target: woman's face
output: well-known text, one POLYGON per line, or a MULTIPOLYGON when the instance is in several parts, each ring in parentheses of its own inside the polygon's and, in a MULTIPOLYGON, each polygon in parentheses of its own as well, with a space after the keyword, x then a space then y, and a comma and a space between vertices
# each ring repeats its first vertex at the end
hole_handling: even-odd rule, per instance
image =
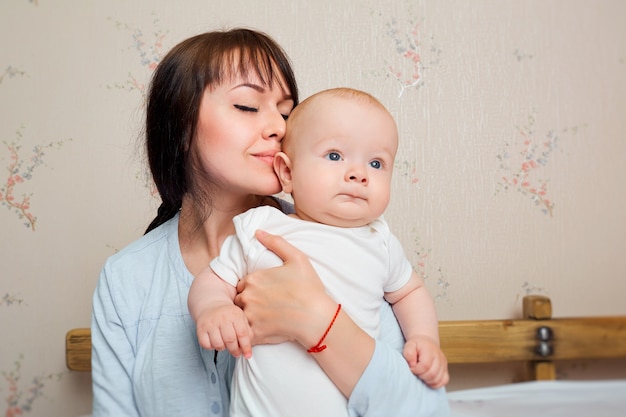
POLYGON ((245 79, 238 75, 218 86, 205 89, 200 106, 199 117, 195 139, 193 145, 200 171, 195 174, 206 176, 217 189, 215 194, 218 199, 223 197, 254 194, 261 195, 270 195, 279 192, 281 188, 273 169, 273 157, 280 149, 285 130, 285 120, 293 108, 294 104, 289 92, 284 90, 277 82, 270 86, 264 86, 253 70, 245 79))

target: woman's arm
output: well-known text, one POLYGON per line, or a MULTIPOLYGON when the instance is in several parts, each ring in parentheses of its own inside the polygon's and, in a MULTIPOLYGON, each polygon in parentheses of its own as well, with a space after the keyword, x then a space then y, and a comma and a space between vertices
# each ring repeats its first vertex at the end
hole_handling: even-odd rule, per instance
POLYGON ((445 386, 449 380, 447 365, 447 360, 440 348, 437 314, 434 302, 420 277, 413 271, 409 281, 399 289, 385 294, 386 300, 391 304, 396 318, 399 323, 406 342, 403 351, 403 355, 411 371, 431 387, 438 388, 445 386))
POLYGON ((140 416, 134 401, 131 374, 134 362, 134 355, 114 305, 105 268, 101 274, 93 298, 93 308, 91 332, 92 348, 93 410, 93 417, 140 416))
MULTIPOLYGON (((257 237, 266 247, 276 253, 284 262, 283 266, 250 274, 239 282, 235 302, 244 309, 254 333, 255 343, 275 343, 287 340, 296 341, 307 349, 315 345, 326 330, 337 308, 336 302, 328 295, 307 257, 280 237, 260 232, 257 237)), ((376 342, 341 311, 323 343, 328 346, 324 351, 312 354, 329 377, 349 399, 351 413, 356 416, 368 416, 388 415, 392 409, 394 415, 404 415, 396 412, 400 404, 418 412, 438 398, 440 394, 427 388, 420 380, 411 373, 406 362, 399 351, 387 346, 385 342, 376 342), (380 391, 390 391, 381 396, 380 391)), ((391 312, 392 319, 402 340, 399 328, 391 312)))
POLYGON ((413 271, 409 280, 403 287, 396 291, 385 294, 385 298, 389 304, 393 305, 393 310, 403 332, 405 339, 410 339, 422 335, 431 339, 439 346, 438 320, 435 305, 433 300, 425 286, 422 279, 413 271))
POLYGON ((389 305, 385 302, 381 309, 381 331, 372 359, 353 391, 348 404, 351 416, 381 417, 390 415, 391 409, 394 416, 447 417, 450 413, 445 388, 435 390, 430 388, 412 373, 408 367, 406 361, 400 353, 404 344, 404 339, 397 321, 389 305))

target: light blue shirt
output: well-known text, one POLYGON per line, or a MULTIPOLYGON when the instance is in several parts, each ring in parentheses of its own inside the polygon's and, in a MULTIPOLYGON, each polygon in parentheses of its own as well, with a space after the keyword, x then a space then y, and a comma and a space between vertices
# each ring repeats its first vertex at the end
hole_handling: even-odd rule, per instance
MULTIPOLYGON (((171 220, 139 239, 108 259, 101 273, 93 299, 92 336, 93 416, 133 417, 186 416, 228 417, 229 389, 234 360, 227 352, 201 350, 196 337, 195 325, 187 310, 187 297, 193 278, 183 262, 178 240, 178 215, 171 220)), ((382 314, 381 335, 370 363, 354 389, 348 404, 351 416, 449 416, 449 410, 445 390, 432 390, 412 374, 400 352, 403 342, 401 332, 389 306, 385 302, 382 314)))

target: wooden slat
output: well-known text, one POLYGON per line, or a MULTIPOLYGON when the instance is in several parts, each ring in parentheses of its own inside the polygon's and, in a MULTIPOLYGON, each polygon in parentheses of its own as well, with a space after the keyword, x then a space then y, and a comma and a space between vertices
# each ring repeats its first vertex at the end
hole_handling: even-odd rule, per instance
POLYGON ((554 355, 550 358, 559 360, 572 359, 604 359, 626 357, 626 317, 590 317, 588 318, 564 319, 556 319, 550 320, 549 324, 554 334, 554 355))
POLYGON ((474 321, 449 321, 440 323, 440 332, 441 346, 450 363, 479 363, 579 359, 597 359, 626 357, 626 316, 609 317, 568 318, 541 320, 496 320, 474 321), (536 338, 537 329, 542 326, 550 327, 553 335, 552 345, 554 353, 546 358, 534 352, 538 342, 536 338))
POLYGON ((528 380, 544 381, 549 380, 556 380, 556 368, 554 362, 548 361, 541 361, 539 362, 531 362, 530 367, 528 380))
POLYGON ((91 333, 89 328, 77 328, 69 331, 66 335, 66 361, 68 369, 76 371, 91 371, 91 333))
MULTIPOLYGON (((626 357, 626 316, 610 317, 573 318, 544 320, 495 320, 473 321, 451 321, 441 322, 439 327, 440 331, 441 346, 450 363, 482 363, 578 359, 597 359, 626 357), (543 357, 535 353, 537 328, 541 326, 550 327, 554 337, 552 343, 554 354, 548 357, 543 357)), ((66 338, 66 356, 68 369, 78 371, 91 371, 91 355, 90 328, 80 328, 68 331, 66 338)))
MULTIPOLYGON (((552 309, 550 298, 542 296, 531 295, 523 298, 523 311, 524 319, 514 320, 445 321, 439 324, 441 346, 450 364, 512 362, 528 362, 532 379, 554 379, 555 371, 553 360, 626 358, 626 316, 571 318, 551 319, 552 309), (549 327, 552 338, 546 342, 553 351, 547 357, 537 353, 538 338, 536 330, 540 327, 549 327)), ((78 371, 91 371, 91 334, 89 328, 77 328, 69 331, 66 336, 66 359, 68 369, 78 371)))
POLYGON ((528 295, 523 298, 523 318, 528 319, 534 319, 538 320, 551 319, 552 317, 552 308, 551 301, 548 297, 539 295, 528 295))
POLYGON ((509 320, 486 320, 482 321, 451 321, 441 322, 439 327, 441 347, 450 363, 478 363, 523 361, 533 359, 534 355, 533 351, 535 345, 534 336, 537 325, 535 321, 509 320))

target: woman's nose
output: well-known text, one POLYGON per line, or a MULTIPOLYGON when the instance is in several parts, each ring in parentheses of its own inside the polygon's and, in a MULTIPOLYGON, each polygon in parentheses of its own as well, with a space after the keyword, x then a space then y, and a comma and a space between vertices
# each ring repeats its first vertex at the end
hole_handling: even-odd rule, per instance
POLYGON ((285 134, 286 126, 286 122, 283 115, 277 112, 277 114, 269 116, 265 127, 263 131, 263 139, 274 139, 280 141, 282 140, 285 134))

